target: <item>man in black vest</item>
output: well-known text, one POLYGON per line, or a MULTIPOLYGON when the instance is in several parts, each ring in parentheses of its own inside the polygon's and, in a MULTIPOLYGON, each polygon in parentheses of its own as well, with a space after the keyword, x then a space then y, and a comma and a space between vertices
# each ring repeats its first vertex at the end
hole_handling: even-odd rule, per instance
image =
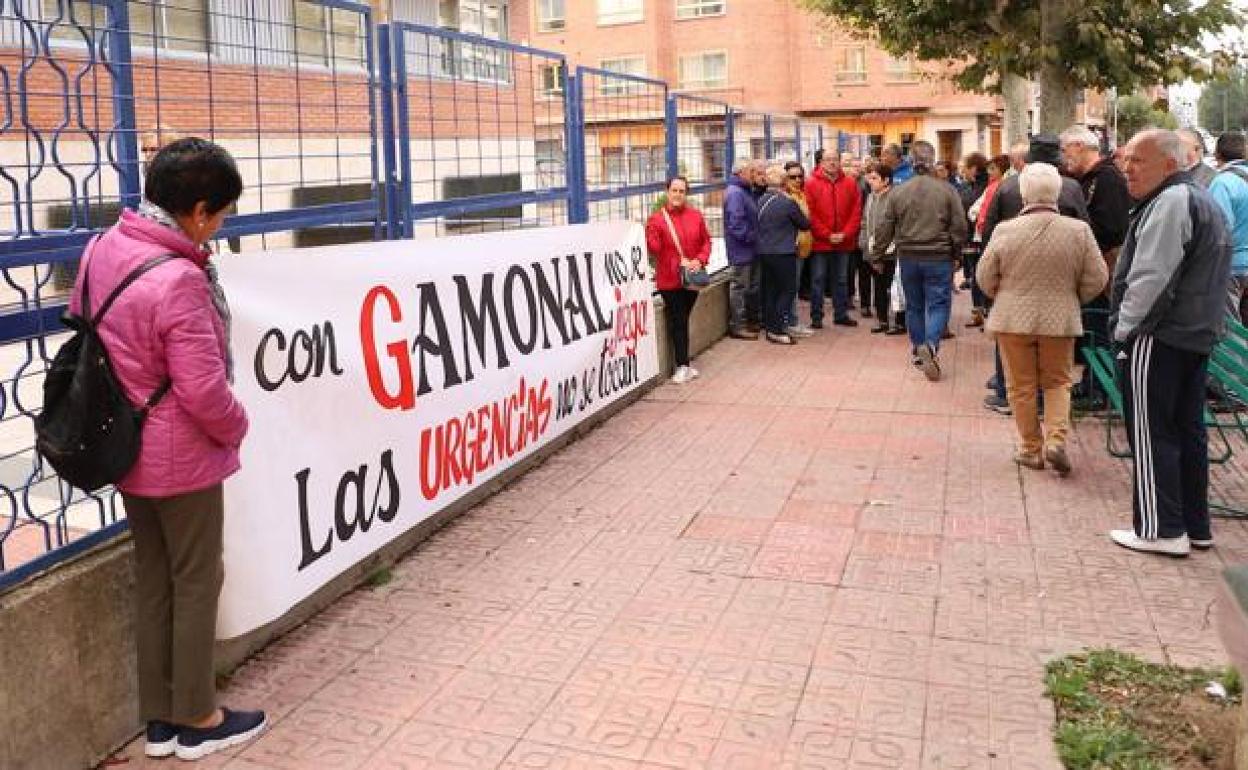
POLYGON ((1206 429, 1203 423, 1209 353, 1225 329, 1226 295, 1230 274, 1231 244, 1223 214, 1208 193, 1194 185, 1183 170, 1186 153, 1178 133, 1152 129, 1136 135, 1125 151, 1127 187, 1136 204, 1111 284, 1111 329, 1122 374, 1126 424, 1133 452, 1133 528, 1110 531, 1112 541, 1132 550, 1178 556, 1213 545, 1208 509, 1208 462, 1206 429))

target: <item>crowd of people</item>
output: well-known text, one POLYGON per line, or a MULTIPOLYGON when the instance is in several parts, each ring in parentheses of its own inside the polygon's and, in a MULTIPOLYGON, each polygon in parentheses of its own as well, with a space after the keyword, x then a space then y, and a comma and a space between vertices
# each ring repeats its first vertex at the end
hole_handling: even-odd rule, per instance
MULTIPOLYGON (((1203 136, 1195 131, 1145 130, 1111 154, 1088 127, 1074 125, 1059 135, 1039 134, 994 158, 974 152, 957 164, 938 160, 933 145, 914 141, 907 152, 891 144, 869 159, 818 152, 809 177, 800 163, 737 162, 723 204, 723 230, 730 270, 729 337, 790 346, 824 328, 829 294, 833 325, 850 329, 873 317, 872 334, 908 335, 910 360, 932 382, 944 377, 941 342, 948 338, 953 293, 970 290, 972 310, 966 326, 992 334, 995 356, 984 405, 1013 418, 1018 435, 1017 465, 1067 476, 1073 468, 1066 446, 1073 398, 1094 409, 1105 403, 1087 365, 1078 378, 1079 340, 1114 351, 1133 458, 1133 528, 1110 532, 1113 541, 1133 550, 1179 555, 1213 545, 1209 524, 1207 439, 1202 418, 1207 396, 1207 360, 1229 317, 1242 322, 1248 309, 1248 164, 1243 133, 1229 132, 1218 139, 1213 164, 1207 163, 1203 136), (799 297, 809 299, 808 319, 799 316, 799 297)), ((682 200, 688 182, 680 177, 669 184, 668 214, 697 221, 686 242, 655 213, 646 232, 658 262, 704 269, 711 251, 705 221, 682 200)), ((682 284, 680 272, 659 268, 663 297, 681 291, 666 319, 676 348, 675 382, 684 384, 698 375, 690 365, 686 325, 697 294, 682 284)))

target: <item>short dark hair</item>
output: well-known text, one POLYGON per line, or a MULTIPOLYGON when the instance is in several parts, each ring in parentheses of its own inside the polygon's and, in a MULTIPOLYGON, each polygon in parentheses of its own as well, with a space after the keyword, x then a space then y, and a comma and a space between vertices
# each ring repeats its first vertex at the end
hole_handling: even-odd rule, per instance
POLYGON ((790 160, 785 163, 783 167, 786 172, 794 168, 800 169, 804 172, 804 168, 802 164, 798 161, 794 160, 790 160))
POLYGON ((1220 161, 1227 162, 1245 159, 1246 149, 1246 143, 1245 134, 1239 131, 1229 131, 1221 135, 1216 142, 1215 157, 1220 161))
POLYGON ((988 159, 982 152, 975 152, 970 154, 964 159, 964 163, 968 168, 973 170, 976 175, 986 173, 988 163, 988 159))
POLYGON ((813 157, 813 162, 817 165, 821 163, 824 156, 824 149, 820 148, 815 150, 813 157))
POLYGON ((904 150, 898 143, 890 143, 881 148, 881 153, 887 152, 899 158, 904 157, 904 150))
POLYGON ((886 164, 878 163, 867 172, 875 174, 885 181, 891 184, 894 177, 894 170, 886 164))
POLYGON ((1011 162, 1008 155, 1003 154, 994 157, 985 164, 995 166, 996 166, 1003 175, 1011 169, 1011 162))
POLYGON ((243 182, 233 158, 224 148, 207 140, 191 137, 171 142, 159 151, 149 164, 145 177, 144 196, 152 203, 171 214, 178 215, 190 214, 199 202, 204 202, 208 213, 214 215, 237 201, 242 194, 243 182))
POLYGON ((667 179, 665 189, 670 189, 672 184, 677 181, 683 182, 685 186, 686 192, 688 192, 690 185, 688 178, 683 175, 676 175, 667 179))

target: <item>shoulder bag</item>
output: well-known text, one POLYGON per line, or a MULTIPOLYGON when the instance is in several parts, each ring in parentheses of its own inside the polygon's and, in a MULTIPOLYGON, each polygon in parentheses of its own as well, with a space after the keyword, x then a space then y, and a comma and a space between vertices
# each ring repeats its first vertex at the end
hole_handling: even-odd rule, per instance
POLYGON ((710 285, 710 277, 703 266, 693 271, 682 264, 687 258, 684 253, 679 234, 670 216, 666 207, 660 211, 666 223, 681 261, 680 273, 682 285, 685 289, 699 291, 710 285))

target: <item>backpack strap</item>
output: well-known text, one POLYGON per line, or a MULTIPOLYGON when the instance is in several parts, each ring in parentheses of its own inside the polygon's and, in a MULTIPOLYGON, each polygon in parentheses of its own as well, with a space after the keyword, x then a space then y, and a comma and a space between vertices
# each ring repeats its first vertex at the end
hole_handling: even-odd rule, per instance
POLYGON ((168 254, 148 260, 131 271, 109 295, 96 313, 91 314, 87 302, 89 298, 89 271, 90 263, 88 263, 88 272, 84 279, 83 306, 85 319, 93 325, 97 325, 121 293, 144 274, 160 265, 178 258, 175 254, 168 254))
MULTIPOLYGON (((119 295, 145 273, 160 265, 178 258, 177 254, 167 254, 150 259, 131 271, 107 297, 97 312, 91 314, 90 297, 90 268, 93 262, 94 249, 99 239, 98 235, 90 244, 84 258, 86 263, 84 269, 82 299, 82 317, 91 328, 96 327, 119 295)), ((162 400, 172 387, 171 379, 166 377, 138 411, 144 416, 162 400)))

